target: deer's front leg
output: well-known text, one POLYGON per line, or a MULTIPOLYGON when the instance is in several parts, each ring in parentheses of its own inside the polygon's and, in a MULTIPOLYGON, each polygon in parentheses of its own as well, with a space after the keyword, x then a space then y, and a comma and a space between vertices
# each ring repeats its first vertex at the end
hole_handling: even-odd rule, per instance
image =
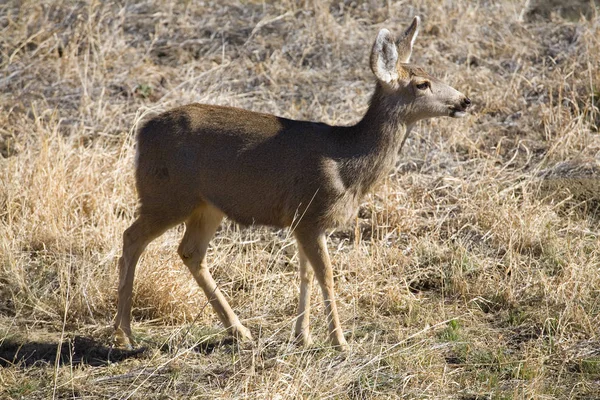
POLYGON ((347 343, 344 337, 338 315, 335 299, 332 268, 326 245, 326 238, 323 232, 317 232, 302 230, 296 232, 296 237, 299 245, 313 268, 316 277, 321 287, 324 299, 325 311, 328 323, 329 338, 333 346, 343 351, 347 349, 347 343))
POLYGON ((310 335, 310 330, 309 326, 310 322, 310 299, 312 288, 312 282, 314 277, 314 273, 301 246, 298 246, 299 254, 299 266, 300 288, 300 294, 296 322, 294 332, 296 340, 305 346, 311 346, 313 342, 310 335))

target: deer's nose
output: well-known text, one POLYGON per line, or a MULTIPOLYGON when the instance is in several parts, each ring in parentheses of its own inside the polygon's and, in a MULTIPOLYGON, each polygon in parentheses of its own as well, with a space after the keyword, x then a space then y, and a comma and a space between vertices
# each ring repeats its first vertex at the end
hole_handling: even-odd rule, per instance
POLYGON ((461 104, 463 108, 466 108, 470 106, 471 104, 471 100, 467 97, 466 97, 462 100, 461 104))

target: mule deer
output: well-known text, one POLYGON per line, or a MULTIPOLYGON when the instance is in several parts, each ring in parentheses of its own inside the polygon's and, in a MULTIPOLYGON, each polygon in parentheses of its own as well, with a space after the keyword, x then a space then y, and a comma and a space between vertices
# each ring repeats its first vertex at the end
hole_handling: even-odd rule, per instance
POLYGON ((471 102, 466 96, 429 75, 420 68, 408 63, 420 20, 417 16, 396 44, 388 30, 383 29, 378 33, 370 57, 370 66, 377 80, 368 110, 360 122, 353 126, 332 126, 322 123, 299 121, 228 107, 192 104, 170 110, 151 119, 140 129, 137 138, 136 184, 140 202, 138 219, 124 232, 123 254, 119 261, 118 310, 114 324, 116 343, 130 347, 132 292, 134 273, 139 257, 150 241, 177 224, 185 222, 186 230, 178 249, 179 254, 229 332, 240 340, 251 340, 250 331, 241 324, 209 272, 205 258, 209 243, 224 216, 244 225, 256 224, 292 228, 298 245, 300 285, 300 297, 294 333, 304 345, 311 343, 309 325, 311 283, 315 274, 322 291, 331 344, 342 349, 347 346, 340 324, 334 296, 333 273, 326 245, 326 231, 348 221, 355 213, 362 198, 394 165, 405 135, 418 120, 440 116, 463 117, 471 102))

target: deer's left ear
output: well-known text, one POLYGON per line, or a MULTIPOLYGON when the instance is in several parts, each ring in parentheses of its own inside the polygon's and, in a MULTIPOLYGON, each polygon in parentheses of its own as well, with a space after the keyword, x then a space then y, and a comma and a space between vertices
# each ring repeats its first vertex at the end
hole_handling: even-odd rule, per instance
POLYGON ((408 63, 411 55, 414 42, 418 34, 420 21, 420 17, 415 16, 411 24, 405 32, 403 36, 397 40, 398 61, 401 63, 408 63))
POLYGON ((375 76, 382 82, 389 84, 394 80, 398 78, 397 66, 398 58, 398 52, 396 48, 396 45, 390 33, 387 29, 381 29, 377 37, 373 46, 370 58, 370 66, 375 76))

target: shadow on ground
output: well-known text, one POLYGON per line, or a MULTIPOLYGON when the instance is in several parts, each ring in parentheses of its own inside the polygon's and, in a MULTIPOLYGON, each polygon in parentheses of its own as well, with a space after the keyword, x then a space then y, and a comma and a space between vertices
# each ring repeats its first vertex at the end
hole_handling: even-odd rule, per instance
POLYGON ((233 338, 229 337, 223 338, 201 342, 193 347, 194 351, 200 354, 208 355, 214 352, 218 348, 228 347, 234 346, 236 342, 233 338))
POLYGON ((38 364, 54 364, 58 361, 61 365, 68 364, 85 364, 93 366, 102 366, 112 362, 118 362, 130 358, 137 357, 146 351, 146 347, 133 350, 125 350, 110 347, 93 339, 81 336, 76 336, 64 341, 59 346, 59 342, 30 342, 7 339, 0 344, 0 366, 6 367, 14 365, 31 366, 38 364))

